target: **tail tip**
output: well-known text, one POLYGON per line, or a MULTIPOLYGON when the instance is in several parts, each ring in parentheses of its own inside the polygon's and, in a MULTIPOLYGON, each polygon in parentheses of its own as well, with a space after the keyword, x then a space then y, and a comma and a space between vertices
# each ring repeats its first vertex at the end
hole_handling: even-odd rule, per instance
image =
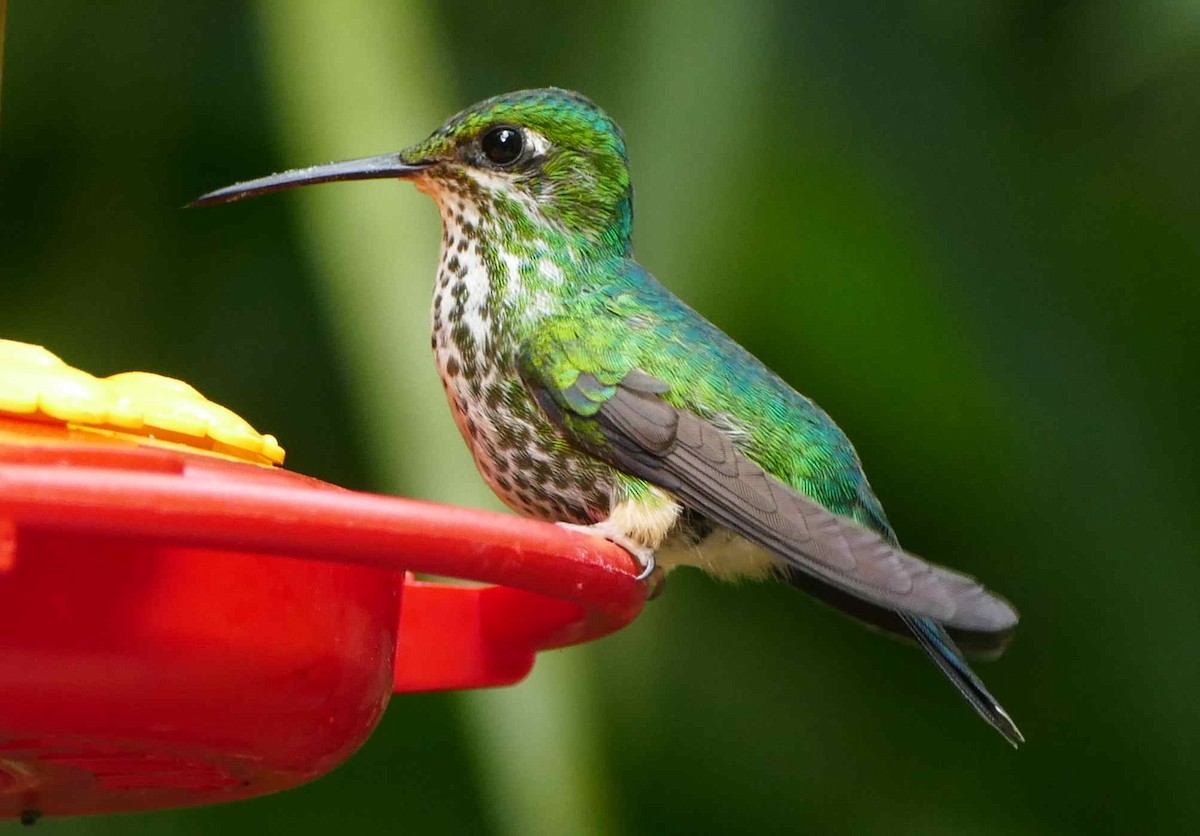
POLYGON ((993 704, 991 716, 987 718, 991 724, 1015 750, 1025 743, 1025 738, 1011 717, 997 704, 993 704))

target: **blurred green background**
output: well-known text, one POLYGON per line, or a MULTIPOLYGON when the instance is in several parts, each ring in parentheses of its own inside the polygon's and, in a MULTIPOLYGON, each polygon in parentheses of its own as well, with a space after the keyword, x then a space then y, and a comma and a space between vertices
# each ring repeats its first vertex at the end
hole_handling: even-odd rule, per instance
POLYGON ((902 539, 916 552, 974 573, 1018 604, 1024 620, 1007 657, 979 670, 1030 740, 1015 753, 980 721, 917 652, 866 632, 782 586, 723 586, 684 571, 632 627, 592 646, 544 655, 529 682, 505 691, 398 698, 366 748, 331 776, 298 790, 238 805, 127 818, 42 822, 44 833, 749 833, 892 834, 1182 833, 1198 821, 1200 458, 1196 454, 1200 229, 1200 4, 1189 2, 635 2, 573 5, 539 2, 42 2, 15 0, 9 10, 0 132, 0 336, 43 344, 96 374, 141 368, 184 378, 284 441, 292 468, 353 487, 495 508, 454 429, 428 354, 428 309, 439 238, 435 209, 411 188, 384 183, 334 185, 213 210, 183 211, 180 205, 207 189, 288 167, 391 151, 422 137, 456 109, 500 91, 555 83, 591 95, 626 128, 637 192, 636 254, 649 269, 835 416, 853 439, 902 539))

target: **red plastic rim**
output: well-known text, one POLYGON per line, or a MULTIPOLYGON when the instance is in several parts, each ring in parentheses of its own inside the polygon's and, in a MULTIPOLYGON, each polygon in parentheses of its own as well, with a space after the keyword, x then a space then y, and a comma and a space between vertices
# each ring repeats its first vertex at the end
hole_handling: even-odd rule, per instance
POLYGON ((611 543, 557 526, 498 513, 347 490, 297 473, 184 451, 115 442, 53 426, 0 418, 0 433, 22 432, 27 438, 16 445, 0 434, 0 570, 5 566, 4 525, 33 530, 53 530, 361 565, 403 572, 417 572, 500 585, 579 605, 584 611, 576 622, 558 626, 538 637, 537 650, 593 640, 626 625, 638 615, 645 601, 645 586, 634 579, 639 569, 629 554, 611 543))
POLYGON ((312 780, 349 756, 373 730, 391 693, 511 684, 528 674, 538 650, 598 639, 637 618, 646 597, 633 558, 611 543, 561 528, 505 515, 351 491, 287 471, 64 425, 0 418, 0 815, 64 814, 180 806, 249 797, 312 780), (480 582, 485 586, 416 581, 413 571, 480 582))

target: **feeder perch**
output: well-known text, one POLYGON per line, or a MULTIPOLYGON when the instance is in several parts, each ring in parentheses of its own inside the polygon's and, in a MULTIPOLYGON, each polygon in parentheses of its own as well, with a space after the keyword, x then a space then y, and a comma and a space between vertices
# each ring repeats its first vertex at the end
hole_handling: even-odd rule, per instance
POLYGON ((377 724, 392 694, 513 684, 528 674, 539 650, 585 642, 615 631, 636 618, 646 597, 633 559, 611 543, 550 525, 498 514, 346 490, 281 468, 284 452, 277 442, 179 381, 137 372, 99 379, 68 366, 41 347, 0 340, 0 816, 19 818, 157 809, 238 800, 295 786, 325 774, 359 748, 377 724), (418 581, 414 572, 480 582, 472 585, 418 581))

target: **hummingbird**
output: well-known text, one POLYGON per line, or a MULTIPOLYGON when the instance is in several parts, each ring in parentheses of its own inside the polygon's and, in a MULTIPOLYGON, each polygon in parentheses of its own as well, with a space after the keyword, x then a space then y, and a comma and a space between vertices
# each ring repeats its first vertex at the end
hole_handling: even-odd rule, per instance
POLYGON ((963 651, 990 658, 1003 651, 1019 618, 1010 604, 969 577, 903 551, 849 439, 825 412, 671 292, 634 260, 632 187, 625 138, 617 124, 591 100, 570 90, 548 88, 517 91, 483 100, 455 115, 425 139, 399 152, 288 171, 218 189, 195 200, 193 206, 226 203, 269 192, 336 180, 406 179, 434 199, 444 228, 432 307, 432 349, 451 412, 483 478, 504 503, 521 515, 581 529, 624 546, 643 566, 639 580, 658 579, 678 565, 694 565, 722 579, 779 577, 864 624, 914 640, 978 713, 1014 746, 1024 741, 1014 722, 968 665, 963 651))

